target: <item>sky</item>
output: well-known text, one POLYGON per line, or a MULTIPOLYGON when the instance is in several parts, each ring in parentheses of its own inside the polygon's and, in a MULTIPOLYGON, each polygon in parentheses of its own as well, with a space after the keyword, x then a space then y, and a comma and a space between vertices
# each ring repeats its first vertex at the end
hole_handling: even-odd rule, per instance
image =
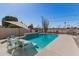
POLYGON ((64 27, 64 25, 65 27, 64 22, 68 23, 65 25, 69 26, 68 25, 72 26, 76 26, 79 27, 79 4, 75 3, 15 3, 17 4, 13 3, 0 3, 0 24, 2 24, 2 18, 6 16, 13 16, 18 18, 19 22, 21 22, 21 20, 24 24, 28 25, 33 24, 35 28, 36 27, 39 27, 37 26, 41 27, 41 20, 42 22, 41 16, 42 16, 49 21, 49 27, 64 27))

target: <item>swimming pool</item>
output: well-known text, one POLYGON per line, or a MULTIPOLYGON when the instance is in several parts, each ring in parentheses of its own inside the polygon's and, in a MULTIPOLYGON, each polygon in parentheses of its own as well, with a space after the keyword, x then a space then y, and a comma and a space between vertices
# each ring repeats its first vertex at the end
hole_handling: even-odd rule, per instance
POLYGON ((51 42, 54 40, 55 40, 55 38, 59 35, 53 34, 41 34, 38 33, 34 34, 29 34, 22 38, 25 40, 26 40, 36 43, 39 48, 39 49, 43 49, 45 47, 51 42))

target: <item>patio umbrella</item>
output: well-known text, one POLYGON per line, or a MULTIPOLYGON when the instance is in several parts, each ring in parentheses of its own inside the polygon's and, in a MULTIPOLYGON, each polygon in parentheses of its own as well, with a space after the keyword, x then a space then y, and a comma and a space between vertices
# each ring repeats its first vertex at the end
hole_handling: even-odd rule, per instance
POLYGON ((28 29, 28 27, 24 24, 20 22, 10 21, 6 21, 4 22, 10 23, 23 28, 26 29, 28 29))
MULTIPOLYGON (((18 26, 27 30, 29 30, 27 26, 24 24, 20 22, 10 21, 6 21, 4 22, 10 23, 14 25, 18 26)), ((19 29, 19 36, 20 34, 20 27, 19 29)))

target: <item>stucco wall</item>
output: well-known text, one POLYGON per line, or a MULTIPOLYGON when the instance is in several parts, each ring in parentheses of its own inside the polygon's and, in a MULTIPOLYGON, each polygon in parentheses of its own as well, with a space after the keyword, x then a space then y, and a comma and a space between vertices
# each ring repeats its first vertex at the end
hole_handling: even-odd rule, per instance
POLYGON ((20 28, 0 28, 0 39, 9 37, 11 35, 15 35, 19 36, 19 32, 20 30, 20 35, 24 35, 24 33, 30 32, 27 30, 22 28, 18 29, 20 28))

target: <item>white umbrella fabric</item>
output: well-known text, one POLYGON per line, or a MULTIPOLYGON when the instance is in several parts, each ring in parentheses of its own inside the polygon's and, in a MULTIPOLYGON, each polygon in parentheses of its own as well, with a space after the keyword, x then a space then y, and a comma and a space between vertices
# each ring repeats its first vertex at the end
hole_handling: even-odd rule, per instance
POLYGON ((10 21, 6 21, 4 22, 10 23, 23 28, 28 30, 28 27, 24 24, 20 22, 10 21))

